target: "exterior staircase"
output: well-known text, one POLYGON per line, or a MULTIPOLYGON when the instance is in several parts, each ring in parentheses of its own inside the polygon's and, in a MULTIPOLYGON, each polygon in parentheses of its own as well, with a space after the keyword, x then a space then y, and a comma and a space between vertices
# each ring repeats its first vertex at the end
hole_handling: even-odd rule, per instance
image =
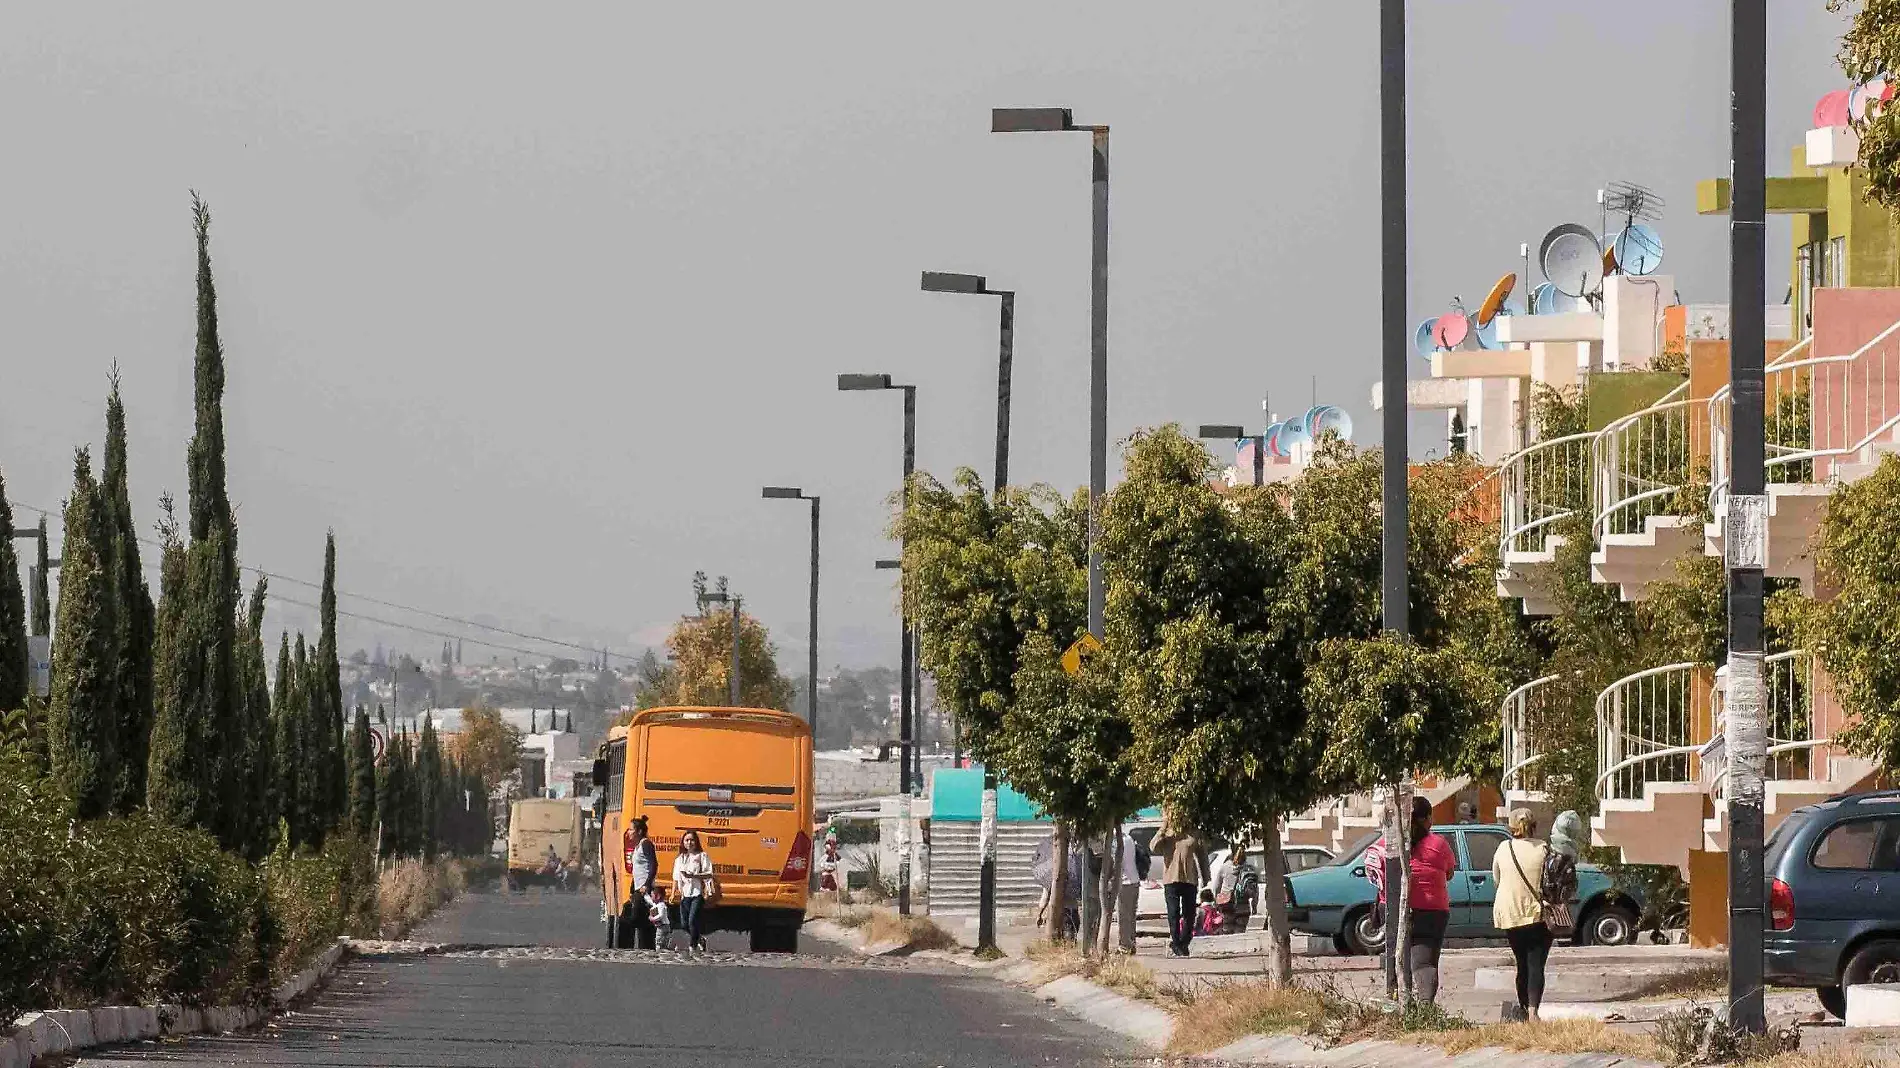
POLYGON ((1594 436, 1591 450, 1595 548, 1590 559, 1593 581, 1618 584, 1623 601, 1642 600, 1649 583, 1673 578, 1676 559, 1701 547, 1701 530, 1693 518, 1680 514, 1680 495, 1691 474, 1691 416, 1694 406, 1688 398, 1687 380, 1648 407, 1610 423, 1594 436))
POLYGON ((1549 597, 1558 551, 1568 540, 1552 533, 1555 525, 1589 505, 1588 468, 1590 446, 1596 434, 1582 433, 1540 441, 1506 458, 1499 466, 1500 543, 1497 591, 1500 596, 1522 599, 1525 615, 1550 615, 1554 609, 1549 597))

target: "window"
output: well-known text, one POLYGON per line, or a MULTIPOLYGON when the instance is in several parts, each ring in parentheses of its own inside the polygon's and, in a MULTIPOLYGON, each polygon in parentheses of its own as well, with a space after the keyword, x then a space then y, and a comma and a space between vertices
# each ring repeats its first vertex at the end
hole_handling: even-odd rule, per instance
POLYGON ((1833 238, 1827 242, 1827 255, 1823 270, 1823 285, 1831 287, 1843 287, 1847 285, 1846 268, 1845 236, 1833 238))
POLYGON ((1464 838, 1469 860, 1466 870, 1484 872, 1491 872, 1495 854, 1506 839, 1506 835, 1481 832, 1464 832, 1464 838))
POLYGON ((1895 832, 1900 830, 1900 816, 1845 821, 1828 830, 1814 850, 1812 862, 1817 869, 1854 871, 1893 870, 1897 867, 1894 856, 1895 832))
POLYGON ((626 757, 626 742, 622 740, 613 743, 609 746, 608 759, 608 777, 605 796, 609 808, 618 809, 623 803, 623 797, 626 757))

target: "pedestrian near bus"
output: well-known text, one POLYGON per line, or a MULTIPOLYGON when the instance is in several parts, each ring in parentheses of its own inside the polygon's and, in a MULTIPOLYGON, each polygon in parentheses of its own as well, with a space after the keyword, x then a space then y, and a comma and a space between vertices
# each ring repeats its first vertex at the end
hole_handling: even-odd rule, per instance
POLYGON ((648 823, 646 817, 636 817, 629 824, 628 833, 631 838, 631 845, 627 851, 626 864, 630 876, 629 906, 622 916, 631 921, 635 948, 652 949, 656 946, 656 928, 649 918, 648 899, 655 885, 659 868, 654 842, 648 835, 648 823))
POLYGON ((1495 853, 1492 873, 1495 889, 1493 925, 1504 931, 1516 964, 1515 986, 1518 1004, 1527 1021, 1538 1021, 1552 934, 1546 920, 1542 878, 1549 852, 1547 846, 1535 840, 1536 824, 1530 811, 1520 808, 1509 812, 1508 823, 1511 836, 1495 853))
MULTIPOLYGON (((1438 990, 1440 958, 1450 915, 1449 881, 1458 864, 1449 841, 1432 832, 1433 816, 1430 802, 1423 796, 1414 795, 1409 831, 1409 912, 1410 939, 1404 962, 1416 999, 1433 1004, 1438 990)), ((1366 875, 1378 891, 1378 914, 1385 915, 1384 859, 1388 850, 1383 836, 1367 852, 1363 861, 1366 875)))
POLYGON ((1207 850, 1202 842, 1191 833, 1177 825, 1172 814, 1164 811, 1163 824, 1154 839, 1153 851, 1164 861, 1162 878, 1170 935, 1171 956, 1189 957, 1196 919, 1198 889, 1212 882, 1207 850))
POLYGON ((703 850, 697 830, 688 830, 682 833, 677 855, 673 863, 673 884, 679 897, 680 925, 687 936, 689 950, 705 950, 705 944, 702 932, 702 911, 713 885, 713 868, 710 856, 703 850))

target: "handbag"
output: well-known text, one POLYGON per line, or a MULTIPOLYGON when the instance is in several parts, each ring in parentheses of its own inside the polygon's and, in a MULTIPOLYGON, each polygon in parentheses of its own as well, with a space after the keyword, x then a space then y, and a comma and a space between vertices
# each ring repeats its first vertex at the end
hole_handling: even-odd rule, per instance
POLYGON ((707 875, 705 879, 703 897, 707 904, 716 903, 722 894, 723 890, 720 880, 714 875, 707 875))

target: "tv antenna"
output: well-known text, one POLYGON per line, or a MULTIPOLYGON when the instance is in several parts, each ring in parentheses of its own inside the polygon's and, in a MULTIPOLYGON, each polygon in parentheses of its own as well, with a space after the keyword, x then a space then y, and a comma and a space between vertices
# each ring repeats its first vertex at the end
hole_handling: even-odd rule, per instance
POLYGON ((1638 222, 1660 220, 1665 203, 1664 199, 1648 188, 1629 182, 1614 181, 1607 183, 1603 195, 1603 207, 1608 214, 1622 214, 1626 228, 1638 222))

